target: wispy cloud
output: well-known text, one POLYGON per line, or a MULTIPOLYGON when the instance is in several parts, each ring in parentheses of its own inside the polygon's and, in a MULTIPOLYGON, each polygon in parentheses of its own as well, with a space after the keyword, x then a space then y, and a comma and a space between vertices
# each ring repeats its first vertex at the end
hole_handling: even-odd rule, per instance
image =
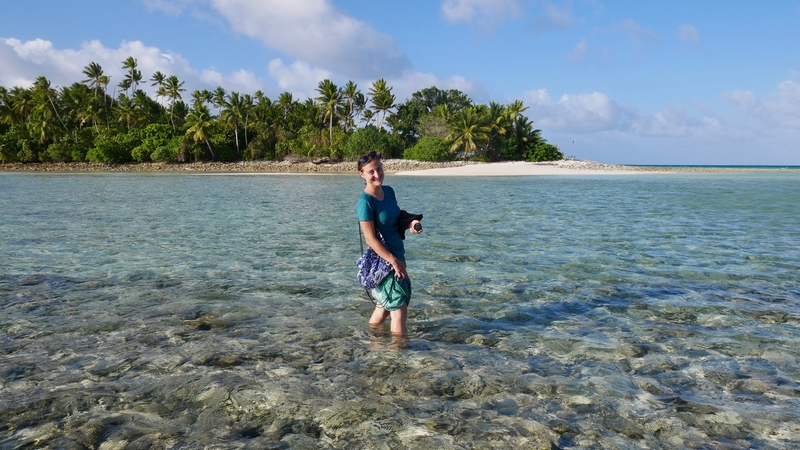
POLYGON ((456 24, 462 22, 470 24, 475 24, 490 28, 502 21, 516 18, 520 16, 522 12, 522 8, 518 0, 443 0, 440 7, 442 16, 451 24, 456 24))
POLYGON ((695 44, 702 44, 702 39, 699 32, 697 28, 691 25, 683 24, 678 27, 678 35, 679 39, 683 42, 695 44))
POLYGON ((582 37, 578 43, 574 48, 568 55, 569 60, 574 63, 578 63, 582 62, 587 52, 588 48, 587 43, 585 37, 582 37))
POLYGON ((779 83, 777 92, 773 95, 774 99, 766 101, 758 99, 752 91, 739 90, 723 93, 722 98, 739 107, 746 115, 760 119, 761 123, 771 128, 779 128, 800 131, 800 81, 789 80, 779 83))
POLYGON ((636 22, 631 19, 626 19, 620 23, 620 29, 630 38, 632 42, 638 45, 643 45, 658 40, 658 36, 655 32, 646 29, 637 24, 636 22))
POLYGON ((541 14, 533 18, 532 23, 533 29, 537 32, 541 33, 553 29, 567 29, 575 25, 575 19, 570 8, 570 3, 563 7, 559 7, 549 3, 543 4, 543 10, 541 14))
POLYGON ((194 4, 198 4, 199 0, 141 0, 147 10, 151 12, 160 11, 172 16, 177 16, 184 12, 189 7, 194 4))

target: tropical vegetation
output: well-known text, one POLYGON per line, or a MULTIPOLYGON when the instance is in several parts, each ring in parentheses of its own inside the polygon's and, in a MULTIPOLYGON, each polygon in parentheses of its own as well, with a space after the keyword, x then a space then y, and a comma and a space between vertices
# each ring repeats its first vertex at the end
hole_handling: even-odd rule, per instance
POLYGON ((259 90, 253 94, 227 91, 221 88, 188 92, 177 76, 157 72, 145 80, 134 57, 122 61, 124 77, 115 86, 99 64, 92 62, 83 69, 84 79, 59 89, 42 75, 29 87, 0 87, 0 162, 61 162, 88 161, 110 163, 160 161, 166 162, 260 160, 279 160, 291 155, 335 160, 354 159, 366 152, 375 150, 387 157, 439 161, 459 158, 486 161, 518 160, 539 161, 564 159, 557 146, 548 143, 525 114, 523 102, 476 104, 463 92, 430 87, 417 92, 401 104, 384 78, 375 80, 364 94, 353 80, 340 87, 328 79, 319 82, 315 97, 299 101, 288 91, 271 100, 259 90), (143 91, 142 85, 148 83, 156 90, 153 98, 143 91))

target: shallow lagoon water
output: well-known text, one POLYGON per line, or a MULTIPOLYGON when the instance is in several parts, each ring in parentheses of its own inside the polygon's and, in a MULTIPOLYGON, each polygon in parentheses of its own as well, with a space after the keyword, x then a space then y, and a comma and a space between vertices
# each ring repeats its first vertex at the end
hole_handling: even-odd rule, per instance
POLYGON ((405 240, 414 289, 406 348, 398 348, 386 329, 372 331, 365 325, 372 306, 354 280, 359 247, 354 205, 362 184, 357 176, 216 176, 109 173, 82 174, 0 173, 0 448, 624 448, 796 448, 800 443, 800 230, 800 178, 795 174, 692 174, 585 177, 429 178, 387 176, 405 210, 425 213, 426 233, 405 240))

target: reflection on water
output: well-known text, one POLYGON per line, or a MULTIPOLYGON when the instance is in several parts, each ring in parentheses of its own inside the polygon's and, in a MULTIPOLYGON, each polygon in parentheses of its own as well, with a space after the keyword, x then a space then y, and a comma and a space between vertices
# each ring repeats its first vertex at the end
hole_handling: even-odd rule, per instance
POLYGON ((389 177, 404 208, 425 213, 426 233, 405 241, 415 292, 409 312, 409 340, 397 342, 386 327, 372 330, 365 324, 373 306, 354 281, 359 238, 353 205, 361 186, 356 176, 309 176, 217 177, 127 174, 0 174, 0 306, 0 447, 99 448, 663 448, 794 448, 800 444, 800 294, 795 277, 800 269, 800 180, 793 174, 685 175, 589 178, 437 179, 389 177))

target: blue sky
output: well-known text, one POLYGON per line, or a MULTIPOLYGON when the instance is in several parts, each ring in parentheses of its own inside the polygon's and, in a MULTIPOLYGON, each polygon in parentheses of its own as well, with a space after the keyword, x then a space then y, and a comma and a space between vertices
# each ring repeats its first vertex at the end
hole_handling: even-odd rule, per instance
POLYGON ((461 89, 477 103, 523 101, 529 109, 525 112, 550 142, 559 145, 566 155, 612 163, 643 164, 800 164, 800 0, 759 2, 714 0, 657 2, 586 0, 558 1, 522 0, 408 0, 400 2, 353 0, 134 0, 126 1, 0 0, 0 86, 29 85, 38 75, 45 75, 58 87, 82 80, 81 69, 91 61, 100 63, 114 83, 122 79, 121 61, 134 55, 147 79, 156 69, 185 81, 188 90, 221 87, 249 94, 259 89, 272 98, 287 90, 300 99, 315 95, 317 82, 328 77, 340 85, 354 79, 366 94, 373 79, 386 78, 400 102, 426 86, 461 89))

